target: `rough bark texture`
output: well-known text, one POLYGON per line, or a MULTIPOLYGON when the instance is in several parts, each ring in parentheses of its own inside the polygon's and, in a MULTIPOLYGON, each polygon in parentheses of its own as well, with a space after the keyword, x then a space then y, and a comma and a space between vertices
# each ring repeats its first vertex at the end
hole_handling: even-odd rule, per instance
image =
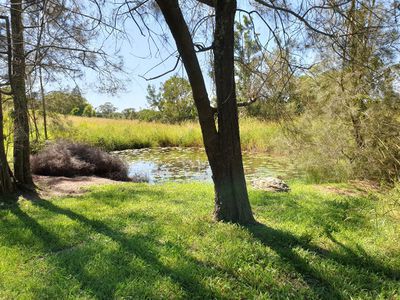
POLYGON ((215 189, 215 220, 245 224, 254 222, 254 220, 248 198, 242 161, 236 98, 235 90, 233 50, 234 42, 234 17, 236 9, 236 1, 216 1, 216 27, 214 48, 215 58, 218 112, 218 131, 215 123, 214 111, 210 105, 205 83, 199 62, 197 58, 192 38, 177 0, 156 0, 171 31, 187 73, 192 88, 194 100, 197 109, 205 147, 209 162, 212 170, 215 189))
POLYGON ((236 0, 216 1, 216 23, 214 41, 214 65, 217 100, 219 147, 219 151, 220 159, 218 159, 214 178, 216 198, 215 213, 216 218, 222 220, 234 221, 238 220, 242 223, 249 223, 254 221, 249 202, 243 166, 240 139, 235 80, 234 75, 234 23, 236 8, 236 0))
MULTIPOLYGON (((14 185, 12 179, 10 175, 10 171, 5 151, 4 144, 3 121, 3 117, 2 102, 1 91, 0 94, 0 195, 9 194, 13 192, 14 190, 14 185)), ((0 196, 0 203, 2 199, 0 196)))
POLYGON ((27 185, 32 185, 32 180, 29 158, 30 153, 29 138, 29 130, 28 113, 25 80, 25 57, 23 40, 22 9, 22 5, 21 0, 11 0, 11 20, 13 57, 12 64, 13 66, 12 79, 11 83, 13 92, 14 104, 14 175, 18 184, 27 185))

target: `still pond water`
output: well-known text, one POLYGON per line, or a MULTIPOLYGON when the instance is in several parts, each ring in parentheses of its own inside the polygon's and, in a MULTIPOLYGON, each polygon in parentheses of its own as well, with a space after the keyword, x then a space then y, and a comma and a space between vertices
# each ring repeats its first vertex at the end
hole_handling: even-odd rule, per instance
MULTIPOLYGON (((159 183, 169 181, 211 181, 211 172, 204 150, 196 148, 184 148, 172 147, 170 148, 151 148, 127 150, 113 152, 117 155, 129 163, 129 176, 139 176, 147 178, 150 183, 159 183)), ((244 152, 243 155, 245 174, 248 181, 258 178, 269 176, 279 176, 285 179, 297 178, 302 175, 296 171, 293 164, 281 158, 268 155, 264 153, 256 153, 244 152)))

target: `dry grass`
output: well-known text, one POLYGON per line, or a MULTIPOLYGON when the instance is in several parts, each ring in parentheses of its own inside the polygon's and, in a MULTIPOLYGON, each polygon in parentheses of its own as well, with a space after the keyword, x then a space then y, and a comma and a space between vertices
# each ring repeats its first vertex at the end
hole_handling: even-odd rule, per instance
MULTIPOLYGON (((60 128, 52 128, 52 138, 65 138, 99 147, 109 151, 153 147, 203 147, 202 137, 200 128, 197 122, 188 122, 180 124, 166 124, 154 122, 142 122, 135 120, 119 120, 98 118, 70 117, 66 119, 67 126, 60 128)), ((276 147, 276 143, 282 130, 278 124, 265 122, 253 119, 241 119, 241 132, 242 146, 244 150, 273 151, 276 147)))

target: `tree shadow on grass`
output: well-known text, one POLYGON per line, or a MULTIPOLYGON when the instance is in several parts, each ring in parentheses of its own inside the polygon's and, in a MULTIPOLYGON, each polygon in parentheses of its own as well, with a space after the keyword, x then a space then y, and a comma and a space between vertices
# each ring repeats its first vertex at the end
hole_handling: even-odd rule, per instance
MULTIPOLYGON (((201 262, 189 257, 183 249, 168 242, 167 246, 173 248, 185 260, 186 266, 172 267, 167 266, 160 261, 160 248, 166 245, 161 245, 157 238, 157 230, 148 234, 139 234, 129 235, 118 231, 101 221, 89 218, 72 210, 60 207, 49 201, 42 199, 36 195, 29 195, 30 199, 35 206, 57 215, 63 215, 81 224, 97 234, 104 236, 117 244, 120 250, 107 252, 103 259, 107 260, 106 264, 111 268, 103 274, 90 274, 85 267, 88 261, 103 250, 92 245, 88 248, 80 247, 81 242, 74 245, 63 242, 53 233, 41 225, 18 206, 11 207, 10 211, 21 220, 42 243, 44 254, 51 254, 52 260, 64 272, 70 274, 80 282, 82 289, 88 291, 98 299, 114 299, 117 286, 122 282, 132 277, 146 279, 146 291, 132 290, 133 296, 150 296, 148 289, 150 285, 156 285, 161 278, 170 280, 184 291, 186 297, 193 299, 217 298, 224 300, 224 296, 202 284, 189 268, 201 266, 201 262), (128 266, 133 257, 143 261, 147 267, 141 271, 132 269, 128 266)), ((150 216, 141 214, 134 217, 148 223, 152 222, 154 226, 158 226, 155 220, 150 216)), ((213 271, 205 267, 201 271, 211 277, 213 271)))
POLYGON ((313 291, 317 295, 321 297, 326 297, 326 295, 330 295, 332 299, 344 299, 344 298, 340 291, 332 285, 330 281, 325 278, 322 274, 312 268, 308 262, 297 253, 294 249, 297 245, 303 247, 308 243, 287 232, 280 231, 259 223, 260 224, 252 225, 247 227, 254 237, 260 241, 264 245, 270 248, 278 254, 283 260, 291 265, 295 270, 300 275, 313 291))
MULTIPOLYGON (((144 224, 152 224, 153 230, 138 234, 129 234, 121 231, 113 226, 108 225, 106 221, 93 219, 73 210, 61 207, 52 202, 44 200, 37 196, 30 196, 32 203, 39 208, 49 212, 54 216, 61 215, 77 222, 94 234, 103 236, 118 247, 105 250, 104 240, 98 243, 91 241, 87 243, 80 241, 66 242, 62 240, 51 230, 45 227, 18 207, 13 207, 9 210, 23 222, 40 241, 45 255, 49 254, 50 259, 62 272, 72 276, 80 282, 81 289, 88 292, 98 299, 108 299, 119 297, 115 293, 123 283, 128 283, 141 278, 145 283, 146 289, 128 287, 128 296, 139 296, 152 298, 151 287, 156 285, 160 279, 170 280, 184 292, 187 298, 196 299, 227 298, 206 286, 199 280, 199 276, 210 277, 228 273, 224 269, 205 264, 188 255, 187 248, 169 241, 160 243, 161 224, 149 214, 133 212, 129 214, 129 219, 138 220, 144 224), (179 263, 171 266, 160 260, 163 251, 174 251, 180 258, 179 263), (94 267, 95 273, 89 272, 87 267, 90 259, 97 256, 103 260, 101 267, 94 267), (132 258, 137 258, 145 264, 139 264, 132 267, 132 258)), ((284 262, 291 266, 298 275, 306 282, 316 298, 331 299, 344 299, 349 297, 342 292, 340 285, 316 267, 306 258, 299 254, 299 248, 310 252, 328 264, 353 267, 361 272, 370 273, 393 280, 400 279, 399 270, 390 269, 372 258, 362 249, 353 250, 335 239, 329 230, 326 234, 342 251, 329 251, 314 245, 306 238, 298 237, 291 233, 259 224, 247 227, 254 237, 264 245, 277 253, 284 262)), ((152 192, 127 190, 127 194, 133 201, 142 197, 154 195, 152 192)), ((94 197, 100 197, 100 201, 110 201, 104 205, 115 206, 108 196, 98 192, 94 197)), ((237 280, 244 280, 240 275, 230 274, 231 277, 238 276, 237 280)), ((370 287, 360 286, 356 288, 374 289, 374 285, 370 287)), ((323 226, 325 222, 321 221, 317 226, 323 226)), ((27 240, 21 239, 21 243, 27 244, 27 240)), ((125 198, 125 194, 121 193, 122 202, 125 198)), ((376 281, 375 287, 382 284, 376 281)), ((163 197, 161 190, 158 196, 163 197)), ((247 284, 252 286, 251 279, 247 284)))
POLYGON ((303 201, 304 194, 283 194, 259 192, 253 192, 255 208, 259 210, 267 211, 267 219, 276 219, 275 222, 281 222, 297 220, 304 226, 319 234, 327 237, 336 246, 332 251, 317 246, 311 242, 310 236, 298 236, 288 231, 284 231, 260 224, 248 227, 253 236, 263 244, 272 249, 292 266, 304 279, 319 297, 326 298, 329 294, 334 299, 349 298, 343 292, 339 281, 346 281, 353 282, 357 290, 370 291, 372 294, 383 287, 386 280, 394 282, 400 279, 400 270, 393 268, 376 258, 368 254, 359 244, 349 241, 344 244, 334 237, 342 230, 356 231, 362 235, 365 230, 372 230, 370 220, 367 216, 376 204, 364 197, 356 196, 331 196, 327 198, 322 194, 317 192, 307 195, 313 199, 303 201), (315 256, 315 261, 323 264, 331 264, 336 270, 349 270, 347 274, 342 273, 337 275, 325 273, 312 266, 309 261, 298 254, 303 250, 315 256))
MULTIPOLYGON (((361 256, 343 244, 336 241, 330 233, 327 233, 331 240, 345 249, 345 254, 338 252, 327 250, 311 244, 306 238, 297 237, 289 232, 284 231, 272 228, 263 224, 259 224, 247 226, 247 228, 257 240, 274 251, 285 261, 290 264, 309 286, 319 298, 328 299, 348 299, 337 286, 336 288, 331 279, 322 272, 311 266, 307 259, 300 256, 296 250, 300 248, 309 252, 327 261, 330 260, 337 264, 344 266, 357 268, 359 272, 374 273, 381 277, 384 277, 390 280, 400 280, 400 270, 396 270, 385 266, 367 254, 364 249, 361 256)), ((374 286, 365 287, 374 290, 374 286)))

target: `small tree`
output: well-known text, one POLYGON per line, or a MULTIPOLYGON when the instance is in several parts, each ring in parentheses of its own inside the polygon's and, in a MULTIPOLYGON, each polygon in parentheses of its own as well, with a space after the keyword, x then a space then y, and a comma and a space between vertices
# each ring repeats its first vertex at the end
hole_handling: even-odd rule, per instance
POLYGON ((96 112, 99 116, 107 118, 112 118, 113 114, 117 111, 117 109, 111 102, 107 102, 99 106, 96 110, 96 112))
POLYGON ((85 108, 88 104, 88 102, 80 93, 72 92, 66 90, 61 91, 55 91, 48 93, 45 97, 47 105, 47 110, 50 112, 62 114, 66 115, 71 114, 72 110, 77 115, 82 115, 85 108), (77 111, 74 110, 77 107, 77 111))
POLYGON ((82 116, 88 117, 92 117, 96 115, 95 111, 92 105, 88 104, 84 107, 83 113, 82 111, 82 116))
POLYGON ((134 108, 127 108, 123 110, 122 111, 121 113, 124 118, 127 119, 131 120, 136 118, 137 116, 137 114, 134 108))
POLYGON ((149 105, 152 109, 160 110, 161 95, 161 91, 156 92, 156 87, 153 85, 148 85, 146 99, 149 105))
MULTIPOLYGON (((156 106, 161 113, 161 120, 167 122, 174 123, 181 122, 189 120, 193 120, 196 118, 197 114, 193 99, 190 83, 184 78, 175 75, 166 81, 164 83, 160 89, 161 93, 160 97, 157 101, 153 103, 152 107, 156 106)), ((147 98, 151 98, 154 99, 150 93, 147 98)), ((149 92, 153 93, 153 89, 149 92)))

